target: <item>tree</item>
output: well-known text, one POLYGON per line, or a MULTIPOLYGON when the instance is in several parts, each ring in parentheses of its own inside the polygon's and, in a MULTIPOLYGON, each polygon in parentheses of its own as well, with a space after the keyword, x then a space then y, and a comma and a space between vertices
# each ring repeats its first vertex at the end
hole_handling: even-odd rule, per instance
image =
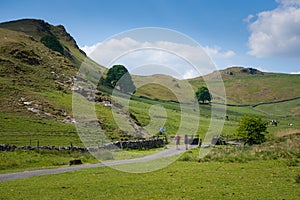
POLYGON ((210 102, 212 98, 212 97, 207 87, 201 86, 203 87, 198 88, 198 90, 196 92, 196 97, 199 103, 200 102, 205 103, 205 101, 209 101, 210 102))
POLYGON ((266 140, 265 138, 265 134, 263 133, 267 133, 267 123, 262 120, 259 118, 252 116, 245 116, 240 120, 239 125, 239 126, 237 129, 237 135, 241 137, 245 140, 245 144, 248 143, 251 145, 254 144, 258 144, 262 143, 266 140))
POLYGON ((128 72, 128 70, 122 65, 114 65, 113 67, 108 70, 107 76, 104 81, 105 85, 106 85, 113 88, 119 88, 121 92, 130 93, 134 92, 136 88, 135 87, 130 75, 128 72))

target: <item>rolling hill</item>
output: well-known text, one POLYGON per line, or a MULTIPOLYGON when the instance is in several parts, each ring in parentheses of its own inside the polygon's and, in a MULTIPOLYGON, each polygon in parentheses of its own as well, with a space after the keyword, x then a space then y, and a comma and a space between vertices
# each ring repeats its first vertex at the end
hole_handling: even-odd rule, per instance
MULTIPOLYGON (((300 75, 296 74, 286 74, 276 73, 262 72, 253 68, 232 67, 224 70, 220 70, 219 73, 221 74, 226 90, 227 102, 234 104, 255 104, 263 102, 275 102, 288 99, 294 98, 300 96, 300 75)), ((199 78, 191 79, 188 81, 195 87, 203 83, 203 78, 199 78)), ((216 73, 212 73, 207 75, 206 79, 213 82, 216 75, 216 73)))
MULTIPOLYGON (((75 41, 62 25, 54 26, 42 20, 28 19, 24 19, 4 23, 0 23, 1 45, 1 74, 6 77, 7 81, 12 79, 18 88, 22 81, 17 80, 23 78, 28 78, 32 82, 27 86, 33 86, 36 91, 38 87, 50 88, 55 89, 55 85, 65 81, 75 75, 82 62, 88 59, 83 51, 79 49, 75 41), (62 44, 64 51, 63 55, 46 47, 40 41, 44 35, 50 35, 55 37, 62 44), (19 77, 19 75, 13 72, 24 66, 22 70, 27 75, 19 77), (59 76, 59 74, 65 74, 65 80, 60 76, 60 80, 53 81, 53 76, 59 76), (39 81, 38 78, 52 81, 39 81), (33 66, 43 66, 41 67, 31 67, 33 66)), ((299 96, 300 92, 300 75, 263 72, 252 68, 232 67, 227 69, 218 71, 222 77, 226 90, 227 102, 234 104, 256 104, 262 102, 273 102, 293 98, 299 96)), ((177 100, 174 94, 170 89, 163 87, 158 84, 148 84, 138 89, 135 95, 167 100, 177 100)), ((146 79, 153 82, 158 82, 163 81, 165 85, 172 86, 171 90, 179 91, 183 81, 169 76, 161 75, 154 75, 149 77, 133 76, 134 81, 139 83, 146 79)), ((206 85, 203 76, 187 80, 195 90, 202 85, 206 85)), ((217 76, 217 71, 205 76, 205 80, 209 82, 214 82, 215 76, 217 76)), ((107 68, 98 65, 91 60, 88 63, 102 72, 107 68)), ((27 81, 23 79, 23 84, 27 81)), ((11 86, 12 84, 5 84, 11 86)))
MULTIPOLYGON (((170 88, 168 89, 157 84, 152 84, 146 85, 139 89, 136 94, 139 95, 151 98, 157 98, 167 100, 177 100, 174 94, 169 90, 176 92, 181 89, 177 87, 187 80, 196 91, 201 86, 205 86, 208 84, 214 84, 217 76, 221 75, 225 87, 227 100, 226 98, 227 104, 233 104, 237 105, 246 104, 258 104, 264 102, 276 102, 291 99, 296 97, 300 97, 300 74, 286 74, 278 73, 262 72, 253 68, 235 67, 231 67, 204 76, 186 80, 179 80, 169 76, 155 75, 146 78, 151 80, 154 82, 156 78, 167 84, 170 88)), ((140 82, 145 78, 136 76, 135 75, 134 80, 140 82)))
MULTIPOLYGON (((89 66, 87 74, 93 74, 105 73, 106 68, 99 65, 87 57, 83 51, 79 49, 75 41, 62 25, 54 26, 42 20, 30 19, 0 23, 0 127, 0 135, 8 141, 19 141, 27 140, 30 134, 30 140, 39 138, 42 142, 52 144, 65 144, 71 140, 74 144, 81 144, 75 129, 72 113, 72 88, 74 80, 86 77, 78 77, 77 73, 82 63, 89 66), (51 40, 49 44, 42 41, 45 37, 51 40), (52 48, 53 43, 62 49, 52 48)), ((257 104, 261 102, 276 102, 297 97, 300 93, 300 75, 283 74, 262 72, 251 68, 234 67, 219 71, 222 76, 226 90, 227 103, 234 104, 257 104)), ((187 80, 179 80, 166 75, 138 76, 133 75, 133 80, 139 85, 144 86, 138 88, 133 99, 134 108, 129 111, 132 119, 130 123, 135 131, 139 131, 138 123, 145 126, 149 123, 148 108, 163 100, 169 114, 173 117, 167 124, 180 120, 178 105, 173 104, 179 99, 174 95, 174 91, 181 98, 188 96, 185 91, 187 86, 195 90, 199 87, 206 84, 205 80, 213 84, 218 73, 214 72, 205 76, 187 80), (152 84, 142 85, 146 80, 152 84)), ((114 141, 123 137, 130 137, 126 132, 121 131, 114 121, 111 109, 100 104, 96 106, 97 117, 102 128, 114 141)), ((281 116, 287 107, 289 115, 298 116, 300 109, 299 100, 294 100, 286 106, 282 104, 277 112, 272 112, 273 106, 258 106, 257 110, 281 116)), ((240 116, 246 112, 256 113, 260 112, 247 109, 238 112, 235 108, 227 112, 233 115, 240 116)), ((109 90, 99 91, 100 98, 109 99, 109 90)), ((208 107, 203 107, 204 113, 202 117, 208 116, 210 112, 208 107)), ((175 126, 168 130, 173 133, 177 130, 175 126)), ((202 129, 206 130, 206 124, 202 124, 202 129)), ((235 129, 232 124, 230 129, 235 129)), ((96 82, 99 80, 91 80, 96 82)))

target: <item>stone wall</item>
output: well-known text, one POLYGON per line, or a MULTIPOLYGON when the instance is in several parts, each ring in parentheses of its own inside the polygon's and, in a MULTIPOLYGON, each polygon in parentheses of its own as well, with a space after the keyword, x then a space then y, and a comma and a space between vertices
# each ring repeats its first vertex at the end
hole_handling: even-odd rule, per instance
POLYGON ((109 143, 103 146, 99 147, 101 149, 115 149, 119 148, 122 149, 150 149, 162 147, 164 146, 164 143, 163 139, 152 139, 148 140, 144 140, 128 141, 120 141, 109 143))
POLYGON ((112 142, 99 147, 91 148, 80 147, 72 146, 63 147, 47 146, 18 146, 6 144, 0 144, 0 151, 5 151, 26 150, 40 150, 38 149, 47 150, 54 150, 58 151, 65 150, 76 151, 85 152, 90 151, 94 152, 99 150, 103 150, 108 149, 106 150, 117 149, 150 149, 162 147, 164 146, 164 142, 163 139, 149 139, 151 140, 146 140, 126 141, 122 141, 112 142))

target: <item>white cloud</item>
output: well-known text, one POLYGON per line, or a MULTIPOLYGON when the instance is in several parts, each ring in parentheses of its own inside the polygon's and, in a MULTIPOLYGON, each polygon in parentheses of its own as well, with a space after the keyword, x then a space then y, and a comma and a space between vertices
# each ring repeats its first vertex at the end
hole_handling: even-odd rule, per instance
POLYGON ((96 49, 99 44, 100 44, 102 43, 97 43, 97 44, 90 46, 86 46, 86 45, 82 47, 79 48, 84 51, 87 55, 89 55, 96 49))
POLYGON ((217 69, 207 53, 208 54, 213 57, 226 58, 230 58, 236 54, 232 51, 226 51, 222 52, 220 47, 209 48, 209 47, 202 48, 199 46, 193 46, 189 44, 185 44, 166 41, 146 42, 137 41, 129 37, 118 39, 114 38, 105 42, 96 44, 91 46, 85 46, 81 48, 87 53, 87 55, 100 64, 109 67, 115 64, 122 64, 126 66, 131 73, 137 73, 141 75, 157 74, 159 73, 171 75, 177 78, 183 79, 195 77, 209 73, 217 69), (145 65, 149 66, 150 69, 145 70, 145 68, 139 70, 138 68, 145 65))
POLYGON ((251 14, 247 16, 248 17, 242 20, 247 23, 248 23, 252 22, 251 21, 254 17, 255 16, 251 14))
POLYGON ((278 8, 270 11, 265 11, 257 14, 257 19, 249 24, 249 29, 251 33, 249 40, 249 44, 250 50, 248 53, 257 57, 271 57, 275 56, 296 57, 300 55, 300 0, 277 0, 280 4, 278 8))
POLYGON ((228 59, 236 55, 234 51, 229 50, 224 52, 222 48, 217 46, 211 47, 206 46, 202 48, 198 45, 194 46, 190 44, 172 42, 159 40, 154 42, 138 41, 129 37, 119 38, 121 39, 114 38, 107 41, 90 46, 85 46, 81 49, 86 52, 86 54, 101 65, 109 67, 115 64, 122 64, 126 66, 131 73, 143 75, 158 74, 166 74, 182 79, 192 78, 206 74, 216 70, 216 67, 214 63, 211 59, 228 59))
POLYGON ((232 57, 236 55, 236 53, 235 52, 231 50, 221 52, 221 47, 216 46, 212 47, 205 46, 204 49, 208 55, 212 57, 213 58, 220 58, 227 59, 232 57))
POLYGON ((188 70, 187 70, 183 76, 183 79, 190 79, 196 77, 193 75, 198 74, 192 69, 188 70))
POLYGON ((300 74, 300 71, 296 72, 292 72, 289 74, 300 74))
POLYGON ((276 0, 276 2, 277 2, 284 6, 299 6, 300 4, 300 0, 276 0))

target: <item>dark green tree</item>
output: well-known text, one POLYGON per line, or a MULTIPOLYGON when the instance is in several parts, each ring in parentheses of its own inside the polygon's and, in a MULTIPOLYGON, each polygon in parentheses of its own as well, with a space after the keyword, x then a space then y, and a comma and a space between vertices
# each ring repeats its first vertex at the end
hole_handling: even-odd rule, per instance
POLYGON ((131 76, 126 68, 122 65, 114 65, 113 67, 108 70, 107 75, 104 81, 105 85, 113 88, 117 88, 121 91, 127 93, 133 93, 135 90, 136 89, 131 77, 131 76))
POLYGON ((265 142, 265 134, 263 133, 267 133, 267 122, 265 122, 259 118, 252 116, 243 116, 239 123, 239 126, 236 131, 237 135, 238 136, 245 140, 245 144, 247 143, 251 145, 254 144, 259 144, 265 142))
POLYGON ((54 51, 61 52, 59 53, 64 54, 64 49, 63 47, 56 37, 51 35, 44 35, 40 40, 45 46, 54 51))
POLYGON ((196 92, 196 97, 199 103, 200 102, 205 103, 205 101, 206 101, 210 102, 212 98, 212 97, 207 87, 201 86, 203 87, 198 88, 198 90, 196 92))

